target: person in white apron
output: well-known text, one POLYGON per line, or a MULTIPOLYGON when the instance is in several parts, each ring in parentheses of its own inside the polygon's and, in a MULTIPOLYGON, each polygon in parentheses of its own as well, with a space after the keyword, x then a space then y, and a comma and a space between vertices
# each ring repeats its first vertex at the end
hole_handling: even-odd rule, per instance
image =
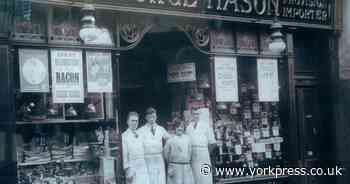
POLYGON ((164 156, 168 164, 167 177, 167 184, 194 184, 194 179, 190 162, 191 158, 192 151, 191 142, 189 136, 185 134, 185 127, 184 123, 180 120, 175 122, 176 129, 175 132, 176 135, 169 139, 165 145, 164 150, 164 156))
POLYGON ((148 108, 146 111, 146 124, 142 127, 141 127, 139 131, 142 137, 144 145, 145 155, 145 159, 150 179, 150 184, 166 184, 165 165, 163 155, 163 144, 170 136, 167 131, 156 123, 157 117, 156 110, 153 108, 148 108))
POLYGON ((189 135, 191 141, 192 147, 192 157, 191 164, 194 176, 195 182, 197 184, 213 184, 213 178, 211 172, 205 174, 205 175, 200 172, 204 165, 206 168, 207 166, 212 167, 209 152, 209 146, 210 146, 216 143, 212 127, 205 120, 200 118, 201 110, 197 109, 192 110, 192 115, 193 119, 192 120, 187 127, 186 130, 187 135, 189 135))
POLYGON ((122 147, 123 167, 125 171, 126 175, 126 184, 151 184, 150 181, 145 160, 144 154, 143 139, 139 134, 137 130, 139 119, 139 115, 135 112, 129 112, 127 120, 128 125, 128 129, 122 134, 122 147))

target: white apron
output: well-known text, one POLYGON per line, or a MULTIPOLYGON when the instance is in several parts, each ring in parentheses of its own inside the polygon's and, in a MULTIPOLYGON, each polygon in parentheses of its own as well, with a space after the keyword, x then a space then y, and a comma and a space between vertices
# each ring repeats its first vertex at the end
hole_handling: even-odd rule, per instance
POLYGON ((169 139, 166 144, 164 148, 164 155, 167 161, 168 165, 167 180, 167 184, 194 184, 194 177, 192 171, 190 160, 191 160, 191 155, 192 149, 190 141, 190 139, 187 135, 183 135, 181 136, 173 136, 175 137, 169 139))
POLYGON ((169 135, 164 128, 158 125, 155 125, 155 129, 154 136, 151 130, 151 125, 147 124, 142 127, 141 127, 139 131, 141 136, 142 136, 144 149, 145 151, 145 159, 151 184, 166 184, 165 165, 163 155, 163 141, 167 140, 170 136, 169 135))
POLYGON ((215 142, 214 133, 213 135, 212 129, 208 126, 201 126, 200 124, 204 125, 204 122, 198 122, 198 124, 196 128, 194 128, 194 124, 192 121, 187 128, 186 131, 189 136, 190 136, 192 147, 192 159, 191 164, 196 184, 213 184, 213 180, 212 173, 210 173, 207 175, 203 175, 200 173, 202 165, 209 165, 211 168, 211 163, 208 148, 209 144, 214 144, 215 142))
POLYGON ((122 136, 123 161, 123 165, 124 169, 128 169, 129 173, 130 171, 134 177, 133 178, 130 184, 151 184, 147 170, 147 166, 145 161, 144 154, 143 142, 142 138, 138 133, 136 138, 135 135, 132 131, 128 129, 128 130, 123 133, 122 136))

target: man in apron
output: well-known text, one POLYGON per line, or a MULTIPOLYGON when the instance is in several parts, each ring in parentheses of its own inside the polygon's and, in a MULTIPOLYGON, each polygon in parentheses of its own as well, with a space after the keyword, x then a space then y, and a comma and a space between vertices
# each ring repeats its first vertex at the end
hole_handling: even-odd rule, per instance
POLYGON ((126 175, 126 184, 150 184, 149 179, 147 168, 144 156, 144 151, 143 142, 142 138, 136 130, 138 126, 139 118, 138 114, 135 112, 129 112, 127 120, 128 128, 122 135, 123 165, 126 175))
POLYGON ((163 153, 163 144, 170 136, 167 131, 156 123, 157 117, 156 110, 153 108, 148 108, 145 114, 146 124, 140 128, 140 133, 142 137, 144 145, 145 155, 145 159, 150 179, 150 184, 166 184, 165 166, 164 162, 163 153))
MULTIPOLYGON (((203 174, 201 169, 208 166, 211 167, 211 164, 209 152, 209 147, 216 143, 214 135, 213 130, 209 123, 209 118, 201 118, 201 109, 192 109, 192 115, 193 119, 192 120, 187 127, 186 132, 190 137, 191 142, 192 146, 192 157, 191 164, 195 181, 196 184, 213 184, 212 172, 210 172, 203 174)), ((209 113, 206 114, 209 116, 209 113)))

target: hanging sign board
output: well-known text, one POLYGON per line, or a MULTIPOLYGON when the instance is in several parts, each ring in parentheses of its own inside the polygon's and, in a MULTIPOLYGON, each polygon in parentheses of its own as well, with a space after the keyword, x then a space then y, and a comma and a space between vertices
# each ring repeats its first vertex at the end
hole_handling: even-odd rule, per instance
POLYGON ((88 92, 95 93, 104 93, 102 92, 110 93, 112 92, 113 86, 112 66, 111 61, 111 53, 105 52, 87 52, 86 55, 87 78, 87 82, 88 92))
POLYGON ((20 88, 21 92, 49 92, 49 83, 48 60, 48 54, 47 50, 29 49, 19 49, 19 56, 20 78, 20 88))
POLYGON ((196 81, 196 76, 195 63, 186 63, 182 64, 169 64, 167 70, 167 78, 169 83, 181 82, 185 82, 196 81))
POLYGON ((215 77, 216 97, 216 101, 219 102, 238 102, 238 90, 237 69, 237 65, 236 58, 234 57, 216 56, 215 59, 215 77))
POLYGON ((84 87, 83 82, 82 59, 82 51, 66 50, 51 50, 52 83, 53 89, 52 94, 53 92, 53 103, 84 103, 84 87))
POLYGON ((258 58, 257 63, 258 81, 259 101, 266 102, 280 101, 279 100, 279 91, 278 70, 278 64, 276 59, 259 59, 258 58))

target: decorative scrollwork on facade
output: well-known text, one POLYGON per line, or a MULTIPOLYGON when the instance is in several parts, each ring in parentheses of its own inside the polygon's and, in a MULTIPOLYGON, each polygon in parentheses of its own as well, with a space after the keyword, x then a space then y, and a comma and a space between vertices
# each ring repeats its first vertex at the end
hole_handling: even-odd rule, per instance
POLYGON ((201 27, 188 24, 186 25, 179 25, 177 26, 178 28, 179 29, 185 33, 185 34, 190 40, 194 46, 196 48, 203 53, 208 54, 210 53, 209 42, 210 44, 210 32, 209 27, 205 26, 203 26, 201 27))
POLYGON ((140 38, 141 34, 142 28, 136 24, 125 24, 121 26, 120 31, 120 35, 123 40, 128 43, 133 43, 137 41, 140 38))
POLYGON ((150 31, 153 27, 153 24, 143 25, 145 24, 131 23, 126 23, 124 24, 119 24, 119 33, 122 40, 125 41, 126 45, 126 47, 124 43, 124 46, 119 46, 118 50, 129 50, 137 46, 141 41, 146 33, 150 31))
POLYGON ((195 41, 198 46, 203 47, 208 46, 210 39, 210 35, 209 30, 208 28, 204 28, 204 29, 199 28, 194 31, 194 35, 195 41))

